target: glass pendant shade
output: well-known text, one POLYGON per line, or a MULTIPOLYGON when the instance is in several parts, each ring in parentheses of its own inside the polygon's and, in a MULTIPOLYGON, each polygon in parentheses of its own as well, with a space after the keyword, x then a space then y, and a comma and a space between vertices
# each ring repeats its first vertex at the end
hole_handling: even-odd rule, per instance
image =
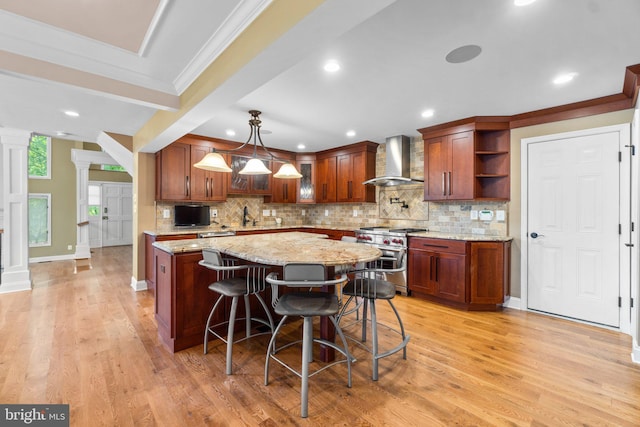
POLYGON ((205 155, 203 159, 193 165, 193 166, 197 168, 211 171, 224 172, 231 172, 232 170, 227 164, 221 154, 212 152, 205 155))
POLYGON ((249 160, 246 164, 244 168, 237 173, 244 175, 258 175, 271 174, 272 172, 265 165, 260 159, 254 157, 249 160))
POLYGON ((278 172, 274 174, 274 178, 293 179, 301 178, 303 176, 297 170, 293 164, 289 163, 284 163, 281 167, 278 172))

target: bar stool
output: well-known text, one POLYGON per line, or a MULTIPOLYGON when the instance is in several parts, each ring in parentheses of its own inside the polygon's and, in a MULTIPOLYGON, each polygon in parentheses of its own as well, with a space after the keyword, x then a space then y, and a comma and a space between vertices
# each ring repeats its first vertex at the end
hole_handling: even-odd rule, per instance
POLYGON ((371 262, 367 268, 356 272, 355 277, 343 289, 343 295, 349 297, 341 310, 338 321, 342 321, 344 315, 349 313, 349 305, 355 298, 363 298, 361 340, 349 337, 372 354, 372 380, 377 381, 379 376, 378 371, 379 359, 392 355, 401 350, 403 351, 403 359, 406 359, 406 348, 411 336, 406 335, 402 320, 392 300, 396 294, 395 285, 387 280, 385 275, 406 271, 406 251, 397 251, 394 256, 371 262), (376 300, 387 300, 397 319, 399 329, 386 325, 378 324, 376 309, 376 300), (401 342, 390 350, 380 352, 378 344, 378 326, 383 326, 401 336, 401 342), (372 344, 369 348, 365 343, 367 339, 367 306, 371 313, 371 338, 372 344), (384 268, 384 261, 391 262, 392 268, 384 268))
POLYGON ((337 279, 327 280, 324 264, 286 264, 283 269, 284 279, 278 279, 277 273, 270 273, 266 279, 272 286, 272 300, 275 312, 283 316, 276 328, 268 345, 265 366, 265 386, 269 381, 269 366, 270 360, 274 360, 296 375, 301 378, 301 417, 305 419, 308 415, 308 398, 309 378, 330 367, 340 363, 346 363, 348 373, 347 386, 351 388, 351 364, 354 360, 349 352, 346 339, 335 317, 340 312, 340 300, 335 293, 312 291, 311 288, 330 286, 334 285, 339 288, 348 280, 346 274, 341 274, 337 279), (299 316, 303 318, 303 334, 302 339, 276 347, 276 337, 289 316, 299 316), (333 324, 343 343, 342 348, 333 342, 319 338, 313 338, 313 318, 318 316, 327 316, 333 324), (313 343, 318 343, 332 348, 343 355, 343 359, 333 361, 310 373, 309 364, 313 358, 313 343), (302 342, 301 367, 299 371, 290 366, 278 357, 277 353, 286 348, 302 342), (285 286, 295 288, 308 288, 307 291, 292 292, 279 296, 277 286, 285 286))
POLYGON ((210 290, 220 294, 213 306, 207 320, 204 337, 204 354, 208 354, 208 343, 210 334, 218 338, 227 345, 226 352, 226 375, 232 375, 232 354, 233 344, 256 336, 274 333, 274 322, 266 303, 260 295, 266 288, 265 278, 268 267, 260 264, 239 265, 236 259, 228 258, 223 258, 217 250, 205 248, 203 252, 203 259, 198 264, 217 272, 217 281, 208 285, 210 290), (228 320, 212 325, 213 318, 217 308, 225 297, 231 298, 231 306, 228 320), (267 319, 252 317, 249 298, 250 294, 255 296, 266 313, 267 319), (245 336, 234 341, 235 322, 245 320, 245 336), (245 317, 236 319, 237 306, 239 297, 243 297, 245 308, 245 317), (268 327, 269 331, 252 333, 252 321, 268 327), (223 337, 217 333, 215 329, 223 325, 227 325, 227 336, 223 337), (236 277, 236 273, 240 271, 246 271, 246 277, 236 277))

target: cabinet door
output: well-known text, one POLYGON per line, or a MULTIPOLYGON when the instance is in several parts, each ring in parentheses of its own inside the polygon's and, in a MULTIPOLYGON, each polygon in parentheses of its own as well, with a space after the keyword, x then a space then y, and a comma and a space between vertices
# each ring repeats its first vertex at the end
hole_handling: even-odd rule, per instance
POLYGON ((435 258, 433 253, 425 251, 415 250, 409 250, 408 269, 408 288, 410 292, 422 293, 432 295, 436 295, 437 291, 436 283, 433 279, 433 267, 435 258))
POLYGON ((437 284, 437 290, 435 295, 441 298, 457 302, 466 302, 466 296, 465 292, 466 288, 466 257, 462 255, 443 253, 439 253, 435 259, 433 275, 437 284))
POLYGON ((337 181, 336 198, 337 202, 347 202, 352 201, 353 197, 353 159, 352 155, 349 154, 345 155, 337 156, 337 181))
POLYGON ((474 196, 474 149, 473 132, 469 131, 448 136, 450 163, 448 182, 447 198, 451 200, 471 200, 474 196))
MULTIPOLYGON (((215 172, 199 169, 192 166, 190 183, 191 187, 191 201, 222 201, 226 200, 226 193, 225 189, 226 177, 226 173, 222 172, 215 172)), ((202 146, 191 146, 191 163, 193 164, 198 162, 207 154, 211 151, 210 147, 202 146)))
POLYGON ((160 195, 162 200, 170 200, 181 201, 190 199, 190 174, 191 170, 190 155, 190 144, 174 143, 161 150, 160 161, 160 183, 161 181, 160 195))
POLYGON ((442 137, 432 138, 425 141, 425 154, 426 158, 424 164, 424 175, 426 180, 425 185, 425 200, 443 200, 447 198, 448 162, 447 148, 448 148, 446 137, 442 137))
MULTIPOLYGON (((292 179, 272 178, 272 193, 271 202, 276 203, 296 203, 296 188, 298 179, 292 179)), ((282 162, 273 161, 273 169, 274 173, 278 171, 283 164, 282 162)))
POLYGON ((315 169, 315 161, 310 160, 308 161, 298 161, 297 163, 298 169, 303 176, 297 182, 297 203, 315 203, 316 199, 315 198, 316 174, 315 169))
POLYGON ((329 157, 327 158, 317 160, 317 185, 316 200, 320 203, 329 203, 336 202, 336 172, 337 174, 336 165, 337 157, 329 157))
MULTIPOLYGON (((250 194, 271 194, 272 174, 265 174, 263 175, 251 175, 249 180, 250 184, 250 194)), ((273 170, 272 162, 269 160, 261 160, 269 170, 273 170)))
POLYGON ((504 249, 509 245, 502 242, 472 242, 470 252, 470 302, 477 304, 502 304, 504 301, 504 297, 508 292, 509 271, 508 258, 504 257, 509 253, 504 249))
POLYGON ((231 155, 231 161, 230 166, 232 170, 229 178, 228 187, 228 192, 238 194, 247 194, 249 191, 249 175, 241 175, 238 173, 246 164, 247 158, 243 156, 231 155))

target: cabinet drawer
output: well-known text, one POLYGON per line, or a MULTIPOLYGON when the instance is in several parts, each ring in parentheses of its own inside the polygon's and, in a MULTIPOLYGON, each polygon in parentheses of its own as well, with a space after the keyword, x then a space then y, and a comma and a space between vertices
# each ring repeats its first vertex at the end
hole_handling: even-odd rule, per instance
POLYGON ((444 239, 422 238, 411 237, 409 240, 409 248, 411 249, 426 250, 440 252, 450 253, 465 254, 467 242, 465 241, 444 239))

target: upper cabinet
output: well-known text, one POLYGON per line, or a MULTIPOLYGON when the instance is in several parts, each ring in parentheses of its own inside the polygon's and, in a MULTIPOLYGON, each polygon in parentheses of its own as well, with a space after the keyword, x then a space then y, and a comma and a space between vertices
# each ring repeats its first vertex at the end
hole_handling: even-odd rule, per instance
POLYGON ((365 141, 336 149, 324 151, 316 154, 317 158, 317 190, 316 201, 320 203, 343 202, 375 202, 375 187, 361 184, 365 181, 375 176, 376 155, 378 144, 370 141, 365 141))
POLYGON ((200 160, 215 147, 221 149, 226 147, 226 145, 198 137, 186 136, 173 143, 156 153, 156 200, 171 201, 217 202, 226 200, 227 188, 227 173, 207 171, 192 166, 200 160))
POLYGON ((204 146, 192 145, 190 150, 191 160, 191 166, 190 189, 192 201, 226 201, 226 190, 227 174, 223 172, 216 172, 204 170, 193 167, 193 165, 201 160, 211 151, 210 147, 204 146))
MULTIPOLYGON (((270 199, 265 199, 265 202, 270 203, 296 203, 296 194, 297 182, 300 179, 294 179, 272 178, 272 190, 270 199)), ((276 174, 284 163, 284 162, 275 160, 272 162, 273 168, 273 173, 276 174)))
POLYGON ((471 118, 418 130, 423 134, 425 158, 424 164, 425 188, 425 200, 510 200, 510 142, 509 121, 507 117, 474 117, 471 118))
POLYGON ((296 180, 296 198, 297 203, 316 203, 316 165, 315 154, 301 154, 296 157, 296 163, 298 170, 302 175, 302 179, 296 180))
POLYGON ((174 143, 166 147, 156 154, 156 200, 168 200, 183 201, 190 200, 191 194, 191 145, 182 143, 174 143))
MULTIPOLYGON (((232 170, 229 177, 228 189, 227 190, 229 194, 260 194, 271 195, 271 183, 272 179, 270 174, 262 175, 242 175, 238 173, 246 164, 251 157, 234 154, 230 156, 231 160, 230 166, 232 170)), ((272 165, 270 160, 261 159, 267 168, 272 170, 272 165)))

